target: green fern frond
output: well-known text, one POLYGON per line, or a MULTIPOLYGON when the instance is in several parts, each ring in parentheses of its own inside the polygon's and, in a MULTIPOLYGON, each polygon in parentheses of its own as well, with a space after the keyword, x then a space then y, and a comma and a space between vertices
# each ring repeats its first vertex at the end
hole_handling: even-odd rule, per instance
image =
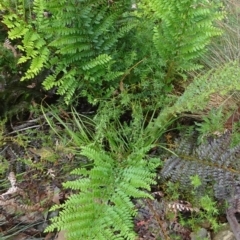
MULTIPOLYGON (((48 76, 43 83, 43 85, 46 90, 49 90, 55 86, 59 86, 58 87, 62 85, 63 83, 63 78, 57 79, 58 73, 59 75, 61 71, 66 72, 66 66, 63 64, 58 64, 58 65, 55 70, 53 74, 48 76)), ((53 64, 57 63, 59 59, 58 58, 55 58, 51 59, 51 61, 50 65, 53 64)))
MULTIPOLYGON (((43 82, 43 86, 48 90, 56 86, 58 94, 63 95, 66 103, 70 103, 74 94, 87 95, 91 99, 93 94, 101 96, 104 93, 109 91, 108 89, 117 87, 117 79, 125 70, 125 63, 117 64, 116 62, 119 57, 118 50, 118 42, 137 26, 131 10, 131 0, 118 1, 111 5, 105 1, 81 1, 77 4, 73 1, 59 1, 57 2, 41 0, 35 0, 26 7, 24 2, 17 1, 17 7, 18 11, 8 11, 4 18, 5 23, 10 29, 9 34, 11 39, 18 38, 23 41, 18 48, 23 52, 18 64, 29 62, 29 68, 26 72, 22 80, 26 80, 32 78, 41 73, 45 68, 51 69, 50 74, 43 82), (52 61, 52 58, 59 61, 52 61)), ((11 4, 4 0, 4 2, 9 9, 11 4)))
MULTIPOLYGON (((21 78, 21 80, 30 79, 34 78, 43 68, 48 60, 49 55, 50 53, 47 47, 43 46, 42 48, 38 49, 38 51, 33 51, 37 53, 35 54, 34 55, 32 51, 31 57, 34 57, 31 63, 30 67, 25 74, 25 76, 21 78), (39 54, 40 51, 40 56, 39 54)), ((21 57, 18 63, 19 63, 23 62, 24 58, 22 60, 21 57)))
POLYGON ((18 64, 21 64, 31 59, 30 57, 24 56, 20 56, 22 57, 18 60, 18 64))
POLYGON ((161 58, 165 60, 168 65, 167 75, 168 78, 176 72, 188 71, 197 69, 201 67, 196 61, 206 51, 206 47, 210 42, 213 37, 221 34, 221 31, 214 25, 216 21, 222 19, 225 14, 219 10, 220 5, 218 5, 214 2, 208 2, 204 0, 197 3, 193 0, 180 1, 176 2, 177 1, 153 0, 149 5, 154 13, 155 21, 159 22, 158 26, 154 26, 154 31, 153 42, 161 58))
POLYGON ((103 55, 100 55, 94 59, 92 60, 88 63, 82 66, 83 71, 84 70, 88 70, 95 67, 99 65, 103 65, 109 62, 112 58, 109 56, 105 54, 101 54, 103 55))
MULTIPOLYGON (((133 148, 130 154, 128 152, 125 158, 119 156, 119 145, 117 150, 116 142, 121 145, 122 138, 114 134, 105 137, 106 138, 112 151, 107 151, 95 140, 93 144, 81 147, 81 156, 85 156, 88 159, 89 163, 87 168, 83 167, 73 170, 72 174, 79 176, 76 180, 63 183, 64 187, 79 191, 79 193, 71 195, 67 201, 62 205, 63 210, 60 213, 58 217, 54 218, 52 223, 45 231, 53 231, 55 228, 59 230, 65 229, 67 235, 67 239, 73 240, 82 239, 123 239, 133 240, 136 236, 133 227, 133 218, 137 213, 131 198, 153 198, 148 192, 152 184, 155 184, 155 170, 159 163, 159 158, 157 161, 149 159, 145 160, 145 154, 152 146, 143 146, 141 141, 136 143, 140 147, 133 148)), ((96 137, 100 136, 94 133, 96 137)), ((51 208, 56 210, 56 207, 51 208)))
MULTIPOLYGON (((10 39, 16 39, 20 37, 25 35, 29 30, 27 26, 22 22, 23 23, 19 23, 15 25, 13 25, 13 28, 8 32, 9 38, 10 39)), ((5 21, 3 22, 6 24, 9 22, 5 21)), ((10 25, 11 27, 11 24, 10 25)))
POLYGON ((110 72, 106 74, 104 78, 105 81, 111 81, 123 75, 125 73, 123 72, 110 72))
POLYGON ((155 122, 149 129, 149 131, 157 133, 159 129, 162 129, 171 119, 175 118, 180 114, 186 112, 192 112, 201 111, 205 108, 207 104, 211 94, 218 93, 224 96, 228 94, 232 91, 240 90, 239 79, 240 70, 238 62, 231 62, 212 70, 201 76, 195 78, 192 83, 188 86, 182 96, 179 97, 175 103, 171 106, 166 108, 160 113, 155 122))
POLYGON ((92 148, 83 148, 82 153, 87 157, 92 160, 93 160, 97 162, 103 160, 107 163, 112 164, 114 163, 114 160, 108 155, 106 153, 97 151, 92 148))
POLYGON ((12 13, 11 3, 6 4, 6 8, 9 12, 4 17, 3 22, 11 29, 8 33, 10 39, 22 39, 22 44, 17 46, 23 53, 17 64, 21 64, 30 61, 30 67, 21 80, 30 79, 34 77, 42 71, 49 59, 50 52, 46 45, 47 45, 45 40, 46 34, 44 37, 41 31, 46 26, 47 20, 44 16, 44 11, 46 2, 44 1, 35 0, 32 4, 28 3, 25 5, 26 3, 17 1, 16 6, 17 10, 16 13, 12 13), (34 20, 32 16, 31 7, 36 19, 34 20))

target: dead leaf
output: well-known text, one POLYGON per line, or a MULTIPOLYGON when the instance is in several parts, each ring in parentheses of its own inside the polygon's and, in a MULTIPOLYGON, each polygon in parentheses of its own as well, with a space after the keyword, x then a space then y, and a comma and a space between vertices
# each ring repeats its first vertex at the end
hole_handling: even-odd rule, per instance
POLYGON ((60 193, 60 189, 57 187, 55 187, 54 190, 54 194, 52 200, 54 203, 59 204, 60 204, 60 201, 59 201, 61 198, 59 194, 60 193))
POLYGON ((14 240, 27 240, 31 238, 32 237, 24 233, 20 233, 14 236, 14 240))
POLYGON ((48 233, 44 239, 45 240, 49 240, 53 239, 54 233, 48 233))
POLYGON ((43 147, 39 149, 29 148, 29 149, 31 152, 39 156, 43 159, 49 158, 55 155, 55 153, 53 149, 49 147, 43 147))
POLYGON ((36 83, 31 83, 33 84, 27 85, 28 86, 26 87, 31 89, 36 87, 36 83))
POLYGON ((57 234, 57 235, 55 239, 56 240, 66 240, 65 234, 66 236, 66 231, 62 230, 57 234))

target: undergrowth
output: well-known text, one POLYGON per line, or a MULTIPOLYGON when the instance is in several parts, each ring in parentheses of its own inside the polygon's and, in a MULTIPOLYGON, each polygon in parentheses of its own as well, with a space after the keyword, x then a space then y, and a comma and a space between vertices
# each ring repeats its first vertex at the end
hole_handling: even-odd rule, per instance
MULTIPOLYGON (((58 116, 54 116, 64 126, 76 145, 80 148, 80 154, 88 159, 88 163, 86 166, 79 164, 79 168, 76 169, 71 173, 78 176, 76 180, 64 183, 64 187, 70 188, 79 192, 70 196, 68 200, 62 205, 51 208, 53 210, 64 207, 59 216, 53 219, 53 223, 45 231, 52 231, 56 228, 59 230, 66 230, 68 239, 135 239, 136 236, 133 230, 133 217, 137 214, 131 198, 152 198, 149 193, 151 189, 151 185, 157 183, 154 181, 156 168, 160 165, 160 160, 146 155, 153 146, 153 143, 146 144, 144 133, 144 119, 140 112, 133 112, 131 124, 122 124, 115 120, 114 126, 106 122, 105 127, 89 119, 83 118, 74 111, 72 113, 75 120, 74 124, 78 127, 78 130, 73 132, 58 116), (89 123, 93 126, 92 132, 89 132, 86 127, 89 123)), ((136 103, 135 108, 142 109, 136 103)))
MULTIPOLYGON (((0 4, 1 31, 2 35, 0 50, 2 58, 0 62, 0 98, 5 101, 1 109, 1 118, 9 120, 13 117, 19 121, 25 117, 19 117, 21 112, 31 111, 25 122, 42 113, 34 108, 36 102, 41 104, 45 118, 54 133, 51 137, 40 136, 46 151, 49 144, 57 138, 61 147, 79 156, 79 165, 72 173, 75 180, 64 183, 64 187, 72 189, 74 193, 62 204, 51 209, 60 209, 60 213, 45 231, 66 230, 67 239, 135 239, 133 219, 137 213, 132 199, 145 198, 152 198, 151 187, 157 183, 156 170, 167 168, 164 149, 177 157, 173 149, 166 149, 163 139, 165 132, 176 126, 172 124, 180 119, 183 124, 186 115, 192 117, 200 134, 199 139, 224 132, 226 117, 231 115, 230 109, 224 110, 224 101, 232 95, 238 95, 240 69, 237 49, 239 37, 237 23, 239 13, 237 2, 231 2, 183 0, 177 2, 173 0, 110 1, 96 0, 69 1, 63 0, 57 2, 44 0, 24 1, 13 1, 3 0, 0 4), (95 106, 93 113, 79 114, 77 110, 82 99, 95 106), (213 95, 221 96, 222 101, 217 109, 206 112, 213 95), (45 107, 44 100, 50 96, 60 96, 58 103, 51 101, 55 107, 45 107), (160 156, 152 156, 150 152, 156 153, 160 149, 160 156), (193 118, 197 113, 198 119, 193 118)), ((209 218, 213 229, 217 228, 217 211, 216 202, 204 179, 185 173, 187 182, 191 182, 192 192, 186 194, 186 198, 194 203, 194 198, 197 194, 198 185, 206 187, 206 192, 202 193, 198 207, 205 210, 189 219, 180 218, 180 222, 194 230, 204 219, 209 218)), ((170 184, 163 183, 167 201, 170 196, 177 200, 184 192, 176 183, 170 184)), ((50 154, 49 161, 55 163, 58 157, 56 146, 50 154)), ((240 127, 235 119, 231 130, 236 132, 240 127)), ((236 146, 240 137, 233 133, 233 141, 236 146)), ((31 130, 29 136, 41 135, 31 130)), ((27 142, 27 138, 12 135, 27 142)), ((233 110, 237 112, 238 99, 234 98, 237 107, 233 110)), ((0 139, 5 143, 4 133, 0 139)))

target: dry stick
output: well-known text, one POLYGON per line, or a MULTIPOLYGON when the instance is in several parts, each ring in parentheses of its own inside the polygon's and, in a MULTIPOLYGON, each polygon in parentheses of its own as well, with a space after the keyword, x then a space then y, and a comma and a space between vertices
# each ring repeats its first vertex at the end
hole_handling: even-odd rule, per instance
POLYGON ((23 129, 34 124, 40 120, 44 119, 45 117, 45 115, 48 116, 52 114, 51 112, 48 113, 46 113, 46 114, 41 116, 35 119, 28 120, 27 122, 18 126, 12 126, 12 128, 14 131, 19 130, 25 130, 23 129))
POLYGON ((15 58, 17 58, 18 55, 14 46, 13 47, 9 39, 6 39, 3 45, 5 48, 11 50, 15 58))
POLYGON ((240 226, 235 216, 235 211, 236 213, 235 209, 231 208, 230 208, 226 210, 227 219, 231 228, 232 232, 233 232, 236 239, 236 240, 240 240, 240 226))
POLYGON ((41 127, 43 126, 41 125, 34 125, 32 126, 26 127, 22 129, 15 130, 9 133, 8 133, 5 135, 3 136, 8 136, 15 133, 23 131, 30 129, 41 127))
POLYGON ((157 215, 152 206, 152 205, 148 199, 147 198, 147 202, 150 209, 154 215, 155 219, 156 219, 161 230, 164 236, 164 239, 167 240, 171 240, 168 235, 163 225, 163 223, 159 216, 157 215))

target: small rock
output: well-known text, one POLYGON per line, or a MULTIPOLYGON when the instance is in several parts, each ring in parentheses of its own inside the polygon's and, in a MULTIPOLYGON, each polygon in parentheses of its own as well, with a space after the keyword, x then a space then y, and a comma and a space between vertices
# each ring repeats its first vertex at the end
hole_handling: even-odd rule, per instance
POLYGON ((214 240, 236 240, 235 236, 234 235, 230 229, 230 227, 227 223, 220 231, 217 232, 219 233, 214 234, 213 239, 214 240))
POLYGON ((196 232, 197 233, 193 232, 190 234, 191 238, 191 240, 199 240, 208 239, 210 240, 209 234, 207 230, 205 228, 201 228, 196 232))

